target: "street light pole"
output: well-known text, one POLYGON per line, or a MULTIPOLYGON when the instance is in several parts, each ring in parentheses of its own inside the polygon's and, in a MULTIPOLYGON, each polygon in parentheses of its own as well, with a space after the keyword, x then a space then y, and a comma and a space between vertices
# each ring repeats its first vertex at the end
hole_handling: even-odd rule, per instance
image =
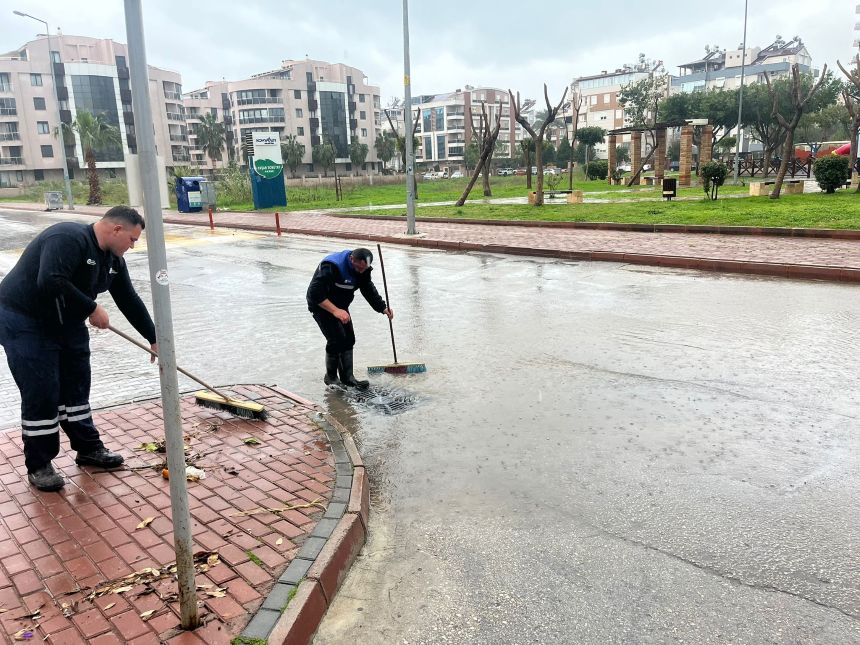
POLYGON ((64 180, 68 210, 74 210, 73 200, 65 148, 65 134, 63 131, 59 105, 59 94, 53 59, 52 58, 52 45, 51 34, 48 22, 26 13, 15 10, 12 12, 16 15, 30 18, 45 25, 48 48, 48 56, 56 104, 56 116, 58 120, 58 132, 60 140, 60 155, 64 180))
POLYGON ((147 252, 149 263, 152 296, 158 345, 158 359, 170 489, 181 623, 182 629, 192 629, 199 626, 190 514, 185 473, 184 441, 182 431, 169 284, 157 168, 156 147, 149 93, 149 85, 141 6, 141 0, 125 0, 124 4, 128 49, 128 60, 135 122, 137 126, 139 159, 144 208, 147 224, 147 252))
POLYGON ((747 23, 748 0, 745 0, 743 41, 742 44, 742 59, 738 107, 737 135, 734 164, 733 182, 736 186, 739 176, 739 152, 742 135, 742 112, 743 98, 746 51, 747 23))
POLYGON ((417 234, 415 219, 415 183, 413 148, 411 85, 410 72, 409 38, 408 21, 408 0, 403 0, 403 27, 404 49, 404 93, 405 97, 404 122, 404 132, 406 155, 407 203, 407 229, 406 234, 411 235, 417 234))

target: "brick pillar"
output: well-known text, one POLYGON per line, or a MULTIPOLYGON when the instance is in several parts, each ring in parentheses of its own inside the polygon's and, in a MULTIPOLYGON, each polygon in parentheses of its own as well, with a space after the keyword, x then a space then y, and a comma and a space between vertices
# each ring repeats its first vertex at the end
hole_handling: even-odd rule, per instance
POLYGON ((612 182, 612 176, 616 168, 617 163, 616 150, 616 134, 610 134, 608 138, 608 169, 607 180, 610 185, 612 182))
MULTIPOLYGON (((642 133, 638 131, 631 132, 631 167, 632 175, 635 176, 640 171, 642 163, 641 154, 641 141, 642 133)), ((641 173, 639 177, 635 182, 635 186, 641 184, 641 173)))
POLYGON ((678 186, 687 187, 691 186, 692 140, 693 142, 693 126, 686 125, 681 128, 680 147, 680 152, 679 177, 678 186))
POLYGON ((712 160, 713 142, 713 125, 708 125, 703 127, 702 131, 699 164, 700 169, 703 164, 712 160))
POLYGON ((666 130, 664 127, 656 129, 656 146, 654 167, 655 175, 655 183, 661 183, 665 173, 666 149, 666 130))

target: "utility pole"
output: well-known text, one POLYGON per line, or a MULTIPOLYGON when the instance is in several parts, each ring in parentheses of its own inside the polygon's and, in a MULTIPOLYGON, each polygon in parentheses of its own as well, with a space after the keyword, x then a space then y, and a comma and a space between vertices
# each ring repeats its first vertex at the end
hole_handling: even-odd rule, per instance
POLYGON ((60 112, 59 101, 59 93, 54 63, 52 56, 53 47, 52 46, 51 34, 48 22, 26 13, 15 10, 13 13, 18 16, 27 17, 44 24, 47 36, 48 52, 48 56, 54 92, 54 96, 56 104, 57 130, 60 141, 60 157, 62 165, 67 204, 68 210, 74 210, 74 207, 66 154, 65 149, 65 134, 63 130, 60 112))
POLYGON ((733 183, 737 185, 739 177, 739 168, 740 160, 739 155, 742 136, 742 114, 746 50, 747 24, 748 0, 745 0, 744 21, 744 25, 742 47, 742 59, 738 107, 737 138, 736 145, 734 163, 733 183))
POLYGON ((139 162, 145 215, 147 223, 147 246, 159 357, 158 359, 167 454, 180 609, 182 629, 192 629, 199 626, 191 528, 185 472, 184 440, 182 434, 172 317, 156 155, 142 17, 141 0, 124 0, 132 97, 138 141, 139 162))
POLYGON ((412 112, 409 43, 408 14, 408 0, 403 0, 403 26, 404 48, 404 91, 405 99, 404 116, 406 160, 407 200, 407 235, 417 235, 415 220, 415 179, 412 122, 412 112))

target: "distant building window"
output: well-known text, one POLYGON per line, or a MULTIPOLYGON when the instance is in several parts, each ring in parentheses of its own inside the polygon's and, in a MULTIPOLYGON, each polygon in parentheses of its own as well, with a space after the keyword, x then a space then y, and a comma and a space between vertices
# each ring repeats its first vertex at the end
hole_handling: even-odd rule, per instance
POLYGON ((34 172, 34 180, 39 181, 45 180, 44 179, 44 171, 41 169, 35 169, 34 172))
POLYGON ((42 121, 37 121, 37 134, 49 134, 49 126, 48 122, 42 121))
POLYGON ((52 145, 40 145, 42 158, 53 158, 54 154, 52 145))
POLYGON ((61 62, 60 55, 59 51, 54 51, 53 49, 50 53, 50 57, 52 62, 55 63, 59 63, 61 62))
POLYGON ((300 136, 304 136, 304 128, 302 127, 297 127, 297 135, 300 136))
POLYGON ((295 111, 296 118, 303 118, 303 110, 300 108, 296 108, 295 111))
POLYGON ((34 105, 35 110, 43 111, 46 110, 46 105, 44 97, 33 97, 34 105))
POLYGON ((361 103, 365 103, 366 99, 366 95, 364 94, 359 94, 359 102, 361 103))
POLYGON ((360 111, 359 116, 360 119, 362 120, 366 120, 366 112, 364 111, 360 111))
POLYGON ((30 76, 31 86, 43 86, 42 75, 38 73, 31 73, 30 76))
POLYGON ((294 98, 299 99, 301 99, 301 90, 294 90, 294 98))
POLYGON ((7 92, 11 91, 10 77, 10 73, 0 73, 0 91, 7 92))
POLYGON ((122 68, 127 67, 126 59, 125 56, 123 56, 117 55, 116 57, 115 55, 116 66, 122 68))
POLYGON ((361 128, 361 135, 362 137, 366 137, 368 136, 368 132, 366 128, 361 128))

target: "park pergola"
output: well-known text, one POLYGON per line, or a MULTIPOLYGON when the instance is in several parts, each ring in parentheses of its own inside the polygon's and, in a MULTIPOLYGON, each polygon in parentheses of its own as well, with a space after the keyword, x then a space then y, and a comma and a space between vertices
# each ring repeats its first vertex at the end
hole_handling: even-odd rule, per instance
POLYGON ((608 132, 608 178, 609 182, 617 167, 616 150, 616 143, 619 135, 629 134, 631 139, 631 176, 626 185, 638 185, 642 183, 641 179, 642 167, 651 157, 656 157, 653 165, 655 182, 661 182, 665 173, 666 147, 666 132, 668 128, 681 128, 679 174, 678 185, 690 187, 691 183, 693 133, 695 127, 702 127, 702 132, 699 159, 700 164, 710 161, 712 157, 713 127, 705 118, 657 123, 652 127, 633 126, 615 129, 608 132), (641 156, 643 132, 655 131, 656 145, 644 159, 641 156))

